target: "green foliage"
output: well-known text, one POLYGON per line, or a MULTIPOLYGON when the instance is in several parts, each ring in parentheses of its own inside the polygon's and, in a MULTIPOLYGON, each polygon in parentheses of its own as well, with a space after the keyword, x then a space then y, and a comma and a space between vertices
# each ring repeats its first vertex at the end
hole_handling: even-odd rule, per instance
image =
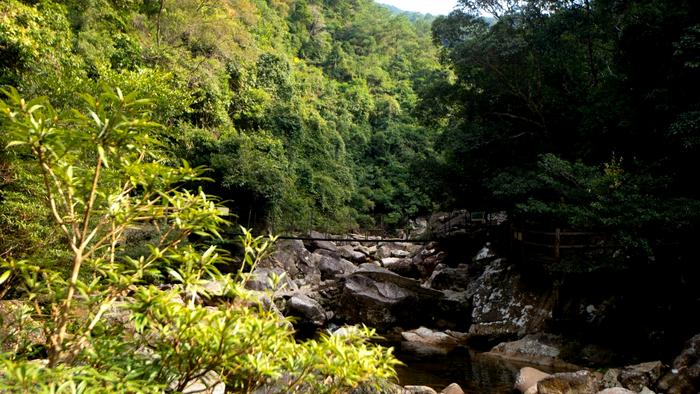
POLYGON ((10 88, 0 106, 9 140, 7 147, 30 155, 43 180, 43 198, 48 206, 54 232, 59 233, 71 259, 48 266, 38 265, 30 256, 25 260, 0 258, 0 294, 6 294, 10 286, 25 298, 11 321, 3 321, 2 349, 12 349, 0 355, 3 369, 0 379, 1 391, 49 393, 160 392, 181 392, 198 380, 211 386, 224 381, 233 391, 250 392, 263 387, 270 392, 346 392, 360 385, 394 377, 396 361, 389 350, 365 342, 374 336, 373 330, 348 328, 345 335, 324 336, 320 340, 297 343, 290 325, 271 306, 264 306, 261 295, 244 289, 249 273, 266 254, 275 238, 254 237, 244 228, 241 240, 244 252, 237 275, 222 275, 216 267, 231 261, 214 248, 190 243, 191 235, 204 240, 220 237, 219 231, 226 222, 219 217, 216 205, 204 192, 192 193, 180 185, 202 181, 201 170, 184 162, 179 166, 167 166, 152 133, 160 126, 147 119, 149 100, 136 99, 134 94, 106 91, 96 98, 85 94, 84 108, 58 113, 45 98, 25 101, 16 90, 10 88), (159 233, 144 255, 134 256, 128 252, 127 231, 150 226, 159 233), (28 322, 38 321, 46 338, 47 366, 33 359, 34 350, 30 341, 22 340, 24 333, 37 328, 28 322), (203 303, 218 300, 213 307, 203 303), (219 289, 206 286, 214 283, 219 289))
POLYGON ((646 1, 630 3, 629 7, 606 1, 575 2, 555 1, 498 2, 487 0, 463 0, 461 9, 435 20, 432 32, 443 62, 454 70, 456 79, 444 78, 424 88, 418 107, 428 120, 441 124, 444 129, 436 145, 445 166, 441 182, 458 205, 512 211, 514 219, 549 228, 554 226, 594 229, 615 235, 630 255, 654 254, 674 237, 683 238, 697 230, 699 195, 689 187, 693 175, 687 170, 698 167, 695 137, 697 108, 700 98, 694 86, 700 75, 695 68, 698 14, 696 4, 684 1, 646 1), (495 19, 487 21, 483 16, 490 13, 495 19))
MULTIPOLYGON (((364 160, 372 134, 384 134, 388 128, 411 129, 417 122, 411 112, 418 102, 413 82, 416 77, 439 69, 426 20, 393 14, 368 0, 324 2, 309 1, 267 2, 249 0, 203 1, 127 1, 87 0, 56 2, 48 0, 29 5, 15 0, 3 3, 0 22, 2 57, 0 65, 0 82, 19 86, 24 94, 51 96, 60 108, 76 106, 77 92, 89 91, 98 95, 102 85, 119 87, 153 99, 152 115, 157 122, 186 130, 197 128, 214 137, 207 144, 215 154, 205 155, 215 161, 200 160, 180 148, 181 135, 162 135, 162 140, 175 144, 172 148, 181 157, 216 170, 211 174, 220 186, 204 185, 208 190, 230 194, 242 212, 258 211, 259 227, 296 228, 315 226, 343 231, 357 226, 357 218, 379 217, 392 212, 400 223, 408 212, 393 208, 373 211, 367 207, 387 204, 350 204, 373 196, 358 190, 373 187, 362 174, 374 171, 374 160, 364 160), (246 154, 235 158, 236 145, 246 154), (261 168, 256 170, 254 160, 262 160, 261 168)), ((394 195, 392 188, 404 179, 418 177, 406 162, 380 175, 386 178, 384 195, 394 195)), ((418 190, 409 212, 426 211, 426 194, 418 190)), ((428 143, 422 149, 424 154, 431 154, 428 143)))

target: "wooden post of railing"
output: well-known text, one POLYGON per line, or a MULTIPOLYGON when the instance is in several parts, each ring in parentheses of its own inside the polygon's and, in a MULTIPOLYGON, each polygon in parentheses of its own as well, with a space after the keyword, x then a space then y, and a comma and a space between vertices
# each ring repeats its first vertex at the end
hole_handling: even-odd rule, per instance
POLYGON ((556 228, 555 231, 555 239, 554 246, 555 248, 554 253, 554 257, 557 262, 560 260, 560 253, 561 237, 561 233, 560 228, 556 228))

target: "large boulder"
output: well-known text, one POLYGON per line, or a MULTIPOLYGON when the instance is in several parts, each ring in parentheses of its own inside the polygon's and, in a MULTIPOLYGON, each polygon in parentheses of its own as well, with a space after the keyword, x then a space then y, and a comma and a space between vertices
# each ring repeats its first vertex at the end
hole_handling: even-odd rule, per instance
POLYGON ((436 319, 434 306, 445 296, 442 292, 422 287, 419 281, 398 275, 386 269, 368 264, 363 264, 359 270, 349 275, 345 281, 337 315, 353 323, 363 323, 376 328, 385 329, 406 324, 418 324, 431 322, 436 319))
POLYGON ((672 365, 673 369, 660 380, 658 387, 661 391, 669 394, 700 393, 700 334, 697 334, 688 341, 680 355, 674 361, 672 365))
POLYGON ((551 320, 555 300, 555 296, 551 289, 543 289, 536 291, 524 281, 522 276, 513 266, 503 259, 497 259, 487 264, 479 276, 469 282, 467 292, 472 298, 473 305, 470 332, 473 336, 487 337, 493 339, 505 337, 519 336, 542 331, 546 328, 546 324, 551 320))
POLYGON ((546 373, 537 369, 530 367, 524 367, 519 370, 515 380, 514 388, 522 393, 526 393, 530 388, 534 387, 536 388, 539 381, 543 379, 551 376, 551 374, 546 373))

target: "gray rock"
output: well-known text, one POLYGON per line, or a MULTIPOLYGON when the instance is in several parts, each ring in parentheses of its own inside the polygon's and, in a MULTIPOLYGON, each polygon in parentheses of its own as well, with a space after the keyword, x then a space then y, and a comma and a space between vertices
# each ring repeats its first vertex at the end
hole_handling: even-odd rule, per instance
MULTIPOLYGON (((321 240, 315 240, 310 242, 313 249, 322 249, 332 251, 338 251, 337 245, 333 241, 321 240)), ((314 231, 310 231, 310 238, 330 238, 325 234, 314 231)))
POLYGON ((328 256, 318 255, 314 253, 313 257, 321 274, 321 280, 333 279, 337 277, 355 272, 358 268, 353 264, 351 262, 341 258, 333 258, 328 256))
POLYGON ((287 314, 300 318, 302 324, 310 324, 316 326, 322 326, 326 320, 326 314, 322 306, 316 301, 304 294, 298 294, 293 296, 287 301, 286 308, 287 314))
POLYGON ((210 280, 203 283, 202 285, 202 289, 205 293, 205 295, 212 298, 217 297, 221 297, 225 296, 226 291, 228 290, 224 281, 216 280, 210 280))
POLYGON ((311 254, 300 240, 281 240, 276 243, 276 250, 270 257, 260 262, 257 268, 265 268, 275 270, 282 269, 291 280, 297 279, 307 283, 316 282, 320 279, 320 275, 311 258, 311 254))
POLYGON ((428 219, 423 217, 414 219, 409 221, 410 228, 409 237, 413 239, 416 239, 421 237, 427 235, 428 227, 428 219))
POLYGON ((487 264, 482 274, 469 282, 467 292, 472 297, 473 307, 470 334, 495 339, 502 337, 516 335, 522 336, 529 333, 540 332, 544 330, 547 322, 551 319, 555 300, 555 296, 551 289, 545 289, 535 292, 523 283, 520 275, 513 266, 501 258, 487 264))
POLYGON ((622 387, 618 379, 620 373, 620 369, 614 368, 606 370, 603 376, 601 383, 601 388, 611 388, 622 387))
POLYGON ((263 291, 278 291, 284 289, 291 291, 296 291, 298 287, 295 282, 290 279, 284 269, 278 267, 274 268, 256 267, 246 282, 245 287, 250 290, 263 291), (275 287, 273 281, 274 283, 273 277, 283 278, 275 287))
POLYGON ((392 257, 401 258, 406 258, 410 256, 412 254, 408 251, 404 250, 393 250, 391 251, 391 255, 392 257))
POLYGON ((413 265, 417 267, 421 273, 421 278, 429 278, 436 269, 443 261, 446 256, 445 252, 439 252, 434 249, 424 249, 412 257, 412 261, 413 265))
POLYGON ((351 246, 342 246, 338 248, 338 251, 342 257, 356 263, 360 264, 365 262, 368 260, 367 255, 361 252, 357 251, 351 246))
POLYGON ((392 257, 392 252, 394 248, 391 244, 379 244, 377 248, 375 255, 376 258, 381 259, 392 257))
POLYGON ((594 394, 598 392, 598 384, 594 375, 588 371, 578 371, 569 373, 557 373, 543 379, 537 383, 537 390, 538 394, 594 394))
POLYGON ((558 359, 561 352, 559 346, 560 339, 553 336, 539 334, 537 335, 530 335, 515 341, 501 343, 493 347, 488 354, 510 360, 530 363, 540 365, 546 365, 550 366, 564 363, 558 359))
POLYGON ((423 276, 418 266, 415 265, 412 260, 404 258, 400 259, 392 258, 385 258, 386 261, 383 265, 388 269, 393 272, 397 274, 408 278, 419 279, 423 276))
POLYGON ((417 354, 422 356, 447 354, 456 348, 463 345, 466 341, 466 334, 452 331, 442 332, 429 329, 425 327, 424 327, 401 333, 403 340, 401 344, 402 350, 417 354))
POLYGON ((363 264, 360 269, 347 277, 345 282, 340 300, 338 315, 353 323, 363 323, 376 328, 388 328, 408 322, 419 325, 421 321, 431 321, 434 315, 434 305, 445 295, 441 292, 421 287, 419 281, 402 277, 388 270, 367 264, 363 264))
POLYGON ((624 367, 619 373, 618 380, 622 385, 624 387, 637 392, 641 391, 646 386, 650 386, 656 383, 661 376, 663 365, 660 361, 653 361, 624 367))
POLYGON ((412 255, 419 252, 422 248, 422 244, 418 243, 406 242, 400 242, 395 244, 397 249, 403 250, 408 252, 410 256, 411 255, 412 255))
POLYGON ((467 265, 462 264, 455 268, 451 268, 443 264, 439 264, 434 270, 428 281, 428 286, 435 289, 442 290, 448 289, 451 290, 466 290, 468 286, 470 279, 468 267, 467 265))
MULTIPOLYGON (((354 250, 363 254, 367 257, 371 256, 372 254, 372 249, 369 247, 363 245, 360 245, 355 247, 354 246, 354 250)), ((374 250, 376 253, 376 246, 374 250)))

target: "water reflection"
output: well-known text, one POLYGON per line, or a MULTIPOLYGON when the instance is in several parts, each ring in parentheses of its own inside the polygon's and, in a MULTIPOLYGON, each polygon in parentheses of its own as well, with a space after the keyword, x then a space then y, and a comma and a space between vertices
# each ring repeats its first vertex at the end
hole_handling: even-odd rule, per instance
POLYGON ((439 391, 451 383, 458 383, 467 394, 508 394, 513 393, 513 386, 515 377, 520 368, 528 365, 547 372, 561 372, 547 367, 507 361, 483 355, 477 352, 464 350, 444 356, 418 357, 414 355, 400 351, 400 346, 396 346, 397 351, 396 355, 406 365, 397 368, 400 385, 422 385, 431 387, 439 391))

